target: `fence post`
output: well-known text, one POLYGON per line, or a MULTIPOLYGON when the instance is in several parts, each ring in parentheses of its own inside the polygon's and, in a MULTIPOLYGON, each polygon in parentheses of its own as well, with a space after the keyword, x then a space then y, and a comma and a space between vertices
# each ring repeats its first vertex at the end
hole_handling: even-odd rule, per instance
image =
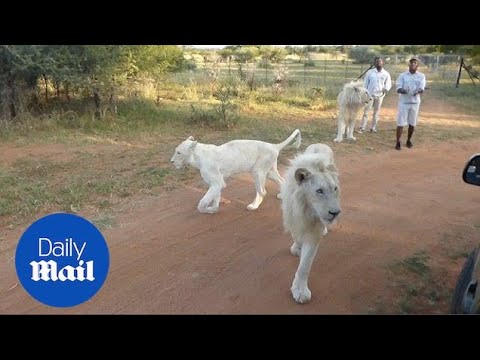
POLYGON ((463 57, 461 57, 460 66, 459 65, 459 70, 456 83, 456 88, 458 88, 461 74, 462 69, 463 65, 463 57))
POLYGON ((305 92, 306 78, 306 57, 305 55, 304 64, 304 90, 305 92))
POLYGON ((327 58, 325 53, 324 71, 324 85, 326 88, 326 78, 327 62, 327 58))
POLYGON ((267 86, 268 80, 268 59, 266 59, 265 62, 265 86, 267 86))
POLYGON ((348 67, 348 60, 345 60, 346 64, 345 71, 345 82, 347 82, 348 67))
POLYGON ((442 69, 442 80, 445 80, 445 76, 446 66, 447 65, 446 58, 444 62, 443 60, 442 69))

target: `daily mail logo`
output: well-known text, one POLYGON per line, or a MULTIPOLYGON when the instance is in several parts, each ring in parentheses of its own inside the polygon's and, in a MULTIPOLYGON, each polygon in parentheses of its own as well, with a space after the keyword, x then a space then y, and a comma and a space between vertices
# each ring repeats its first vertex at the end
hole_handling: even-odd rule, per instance
POLYGON ((102 234, 93 224, 78 215, 63 213, 47 215, 33 223, 23 234, 17 246, 15 262, 19 279, 24 288, 32 297, 46 305, 61 307, 74 306, 82 303, 90 299, 99 291, 107 277, 109 268, 109 252, 107 244, 102 234))
POLYGON ((52 255, 56 257, 67 257, 76 258, 79 265, 75 267, 68 265, 59 269, 57 262, 53 260, 45 261, 46 260, 36 261, 31 261, 30 264, 32 267, 32 275, 31 279, 34 281, 77 281, 94 281, 94 260, 86 261, 80 259, 86 247, 87 243, 85 242, 79 247, 77 243, 71 238, 65 240, 65 243, 61 242, 54 242, 48 238, 42 237, 38 239, 38 253, 39 257, 44 257, 52 255))

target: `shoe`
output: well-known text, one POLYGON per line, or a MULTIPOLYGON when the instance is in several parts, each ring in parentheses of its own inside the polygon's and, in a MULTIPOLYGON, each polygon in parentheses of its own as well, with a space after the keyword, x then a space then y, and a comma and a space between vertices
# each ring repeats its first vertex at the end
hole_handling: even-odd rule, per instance
POLYGON ((401 146, 400 142, 397 142, 395 148, 397 150, 401 150, 401 146))
POLYGON ((360 129, 362 128, 358 129, 357 128, 356 132, 361 134, 362 133, 364 132, 364 129, 360 129))
POLYGON ((407 140, 406 145, 408 148, 412 148, 413 147, 413 143, 411 141, 407 140))
POLYGON ((370 129, 370 132, 373 133, 377 133, 377 130, 375 129, 370 129))

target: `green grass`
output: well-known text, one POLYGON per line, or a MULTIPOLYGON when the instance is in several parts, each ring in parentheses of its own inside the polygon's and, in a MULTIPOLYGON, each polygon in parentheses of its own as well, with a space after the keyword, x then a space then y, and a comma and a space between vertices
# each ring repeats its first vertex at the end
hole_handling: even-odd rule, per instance
POLYGON ((119 199, 128 197, 137 194, 155 194, 161 192, 162 187, 169 176, 175 181, 176 174, 171 174, 172 170, 170 167, 155 166, 152 158, 155 151, 151 149, 144 153, 138 150, 129 152, 127 156, 117 153, 112 149, 106 153, 93 155, 86 153, 79 153, 72 159, 68 161, 55 161, 47 159, 21 159, 15 162, 9 167, 0 168, 0 186, 2 193, 0 200, 0 216, 12 216, 17 219, 45 212, 59 211, 78 212, 83 210, 87 207, 102 210, 108 209, 119 199), (143 159, 143 165, 128 168, 132 159, 143 159), (121 171, 125 168, 129 171, 121 171))
POLYGON ((410 314, 415 314, 434 313, 447 308, 451 295, 451 290, 445 280, 445 270, 436 266, 429 265, 430 256, 427 251, 421 250, 412 255, 394 263, 389 266, 391 279, 390 281, 397 294, 396 309, 392 311, 393 313, 410 314))
MULTIPOLYGON (((194 171, 172 171, 169 160, 175 146, 188 136, 193 134, 200 142, 220 144, 233 139, 246 138, 281 143, 296 127, 302 130, 302 148, 312 143, 323 142, 331 145, 338 155, 379 152, 391 149, 395 129, 391 119, 381 122, 378 134, 358 136, 356 143, 345 146, 331 143, 336 132, 336 97, 344 82, 356 77, 366 69, 366 65, 343 64, 334 60, 327 61, 327 70, 323 60, 316 60, 315 66, 305 68, 299 63, 289 63, 288 83, 278 93, 273 87, 273 69, 255 69, 250 64, 244 68, 248 78, 254 73, 255 87, 252 92, 248 84, 229 76, 224 63, 216 89, 226 85, 232 92, 228 101, 236 106, 235 123, 231 127, 218 126, 218 118, 212 115, 219 104, 201 68, 193 73, 174 74, 166 77, 159 95, 164 99, 157 105, 153 98, 125 97, 119 101, 117 114, 107 111, 103 119, 94 119, 91 101, 85 100, 74 100, 68 103, 52 101, 41 116, 23 112, 11 123, 1 122, 0 141, 12 146, 32 145, 61 143, 70 146, 77 146, 74 151, 67 150, 72 159, 64 160, 43 158, 31 159, 25 157, 8 166, 0 167, 0 216, 14 216, 18 219, 45 211, 59 210, 78 211, 87 208, 106 211, 120 201, 137 194, 152 194, 178 187, 177 181, 184 181, 199 175, 194 171), (192 122, 192 105, 199 107, 212 116, 208 124, 192 122)), ((463 79, 459 89, 448 83, 451 69, 446 73, 434 73, 425 68, 421 68, 426 74, 431 88, 424 98, 427 105, 430 97, 456 106, 459 110, 478 114, 480 110, 479 91, 463 79)), ((424 123, 418 128, 415 136, 426 142, 434 142, 473 138, 480 136, 480 127, 468 126, 461 122, 424 123)), ((394 80, 407 65, 386 65, 394 80)), ((281 154, 279 161, 283 163, 297 151, 288 147, 281 154)), ((384 103, 395 107, 396 94, 390 93, 384 103)), ((474 124, 479 118, 473 117, 467 120, 474 124)), ((232 74, 237 74, 236 68, 232 67, 232 74)))
POLYGON ((430 269, 427 263, 429 258, 428 252, 424 251, 419 251, 413 255, 395 263, 392 266, 392 270, 397 273, 406 272, 410 272, 420 276, 426 276, 430 270, 430 269))
MULTIPOLYGON (((460 83, 457 89, 453 83, 447 84, 444 83, 432 84, 432 91, 436 92, 438 97, 442 97, 444 101, 457 107, 462 113, 472 115, 478 115, 480 112, 480 84, 477 80, 475 85, 464 80, 460 83)), ((478 117, 475 121, 480 121, 478 117)))
POLYGON ((98 227, 100 231, 112 229, 116 223, 114 219, 110 216, 106 214, 101 214, 91 220, 94 225, 98 227))

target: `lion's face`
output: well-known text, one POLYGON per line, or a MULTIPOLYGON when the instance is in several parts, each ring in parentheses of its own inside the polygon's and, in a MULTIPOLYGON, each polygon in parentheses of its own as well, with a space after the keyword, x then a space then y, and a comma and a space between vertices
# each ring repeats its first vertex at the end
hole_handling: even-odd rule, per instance
POLYGON ((365 105, 374 100, 373 99, 368 92, 361 81, 354 82, 352 81, 344 86, 343 91, 339 94, 338 99, 346 104, 360 104, 365 105))
POLYGON ((332 224, 341 211, 340 202, 340 186, 336 174, 327 170, 319 172, 312 173, 306 169, 302 168, 296 171, 295 175, 298 185, 303 187, 303 191, 306 198, 307 202, 311 207, 314 212, 314 215, 325 225, 332 224))
POLYGON ((193 140, 195 139, 191 136, 177 146, 173 155, 171 161, 177 169, 184 167, 188 162, 188 160, 192 154, 194 149, 198 142, 193 140))
POLYGON ((361 86, 362 87, 355 87, 356 90, 359 94, 360 99, 366 104, 373 100, 373 99, 368 92, 368 91, 365 87, 361 86))

